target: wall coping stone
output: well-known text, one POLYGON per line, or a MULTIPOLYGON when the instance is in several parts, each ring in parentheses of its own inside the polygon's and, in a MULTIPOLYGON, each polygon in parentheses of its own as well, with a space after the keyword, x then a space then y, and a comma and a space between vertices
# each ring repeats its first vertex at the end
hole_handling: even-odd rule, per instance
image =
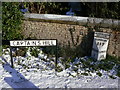
POLYGON ((58 21, 73 22, 80 25, 87 25, 85 24, 96 26, 94 25, 99 25, 99 26, 107 28, 107 27, 111 28, 109 27, 113 28, 114 27, 119 29, 120 27, 119 23, 120 25, 120 20, 115 19, 111 19, 99 18, 83 17, 77 16, 72 16, 62 15, 48 14, 41 14, 29 13, 25 13, 24 15, 24 19, 35 19, 44 20, 48 20, 49 23, 49 20, 53 21, 55 21, 53 20, 58 21))

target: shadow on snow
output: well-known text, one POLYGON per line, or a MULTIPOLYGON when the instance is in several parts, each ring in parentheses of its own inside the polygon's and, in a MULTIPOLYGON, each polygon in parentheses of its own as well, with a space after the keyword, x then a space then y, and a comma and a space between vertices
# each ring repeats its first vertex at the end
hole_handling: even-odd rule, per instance
MULTIPOLYGON (((38 90, 38 87, 33 84, 33 83, 26 79, 25 78, 23 75, 13 68, 12 69, 10 65, 5 59, 1 58, 7 63, 3 65, 3 67, 8 73, 9 71, 9 74, 13 77, 5 77, 4 79, 11 87, 15 89, 20 88, 23 90, 25 88, 29 88, 31 90, 31 89, 34 90, 38 90)), ((7 88, 7 87, 6 86, 6 88, 7 88)))

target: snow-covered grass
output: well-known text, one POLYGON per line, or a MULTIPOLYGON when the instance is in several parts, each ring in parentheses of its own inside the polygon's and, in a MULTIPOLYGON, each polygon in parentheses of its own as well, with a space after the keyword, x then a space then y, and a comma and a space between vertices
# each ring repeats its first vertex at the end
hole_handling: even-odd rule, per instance
MULTIPOLYGON (((10 51, 8 47, 7 49, 3 49, 3 54, 1 58, 0 59, 0 64, 2 64, 0 67, 0 80, 1 78, 0 84, 1 88, 8 87, 17 88, 21 88, 21 87, 25 88, 30 87, 37 88, 117 88, 118 86, 118 81, 119 77, 117 76, 118 66, 118 65, 114 63, 114 64, 103 61, 97 61, 87 57, 79 57, 81 58, 76 57, 72 62, 67 63, 67 67, 66 69, 66 64, 63 63, 64 59, 63 57, 59 57, 58 60, 58 66, 57 64, 58 71, 55 71, 55 65, 54 60, 55 62, 55 57, 48 57, 50 56, 46 54, 40 49, 32 48, 34 49, 28 48, 25 55, 26 56, 17 56, 13 57, 14 65, 14 69, 11 68, 9 64, 10 64, 10 51), (108 66, 104 64, 110 64, 108 68, 106 67, 108 66), (38 55, 35 54, 37 53, 38 55)), ((14 50, 13 53, 15 53, 14 50)))

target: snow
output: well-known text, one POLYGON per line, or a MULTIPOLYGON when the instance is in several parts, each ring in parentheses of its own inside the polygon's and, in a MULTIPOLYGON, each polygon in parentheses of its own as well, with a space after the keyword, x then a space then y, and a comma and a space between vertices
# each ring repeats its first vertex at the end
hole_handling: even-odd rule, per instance
MULTIPOLYGON (((96 72, 90 72, 91 75, 86 76, 84 75, 78 75, 73 69, 73 68, 75 64, 79 64, 81 59, 77 58, 76 57, 75 62, 71 63, 70 67, 66 69, 64 67, 60 61, 57 62, 59 62, 58 64, 63 70, 60 72, 56 72, 54 68, 54 60, 50 58, 45 54, 42 51, 40 52, 38 57, 31 56, 29 49, 28 48, 27 54, 25 57, 19 56, 14 57, 13 59, 15 68, 11 68, 8 61, 10 61, 10 56, 8 52, 3 54, 1 58, 0 56, 0 89, 3 88, 117 88, 118 86, 118 79, 120 79, 116 76, 116 79, 112 79, 107 75, 111 74, 115 75, 115 73, 114 69, 109 71, 109 72, 102 70, 99 71, 103 74, 101 77, 97 75, 96 76, 96 72), (47 61, 42 60, 44 59, 47 59, 47 61), (3 65, 1 64, 4 63, 3 65), (19 61, 19 65, 18 63, 19 61)), ((78 68, 78 73, 83 73, 85 72, 84 69, 80 68, 78 68)), ((79 67, 83 66, 80 64, 79 67)), ((55 59, 54 56, 53 58, 55 59)), ((61 57, 58 59, 59 60, 61 57)), ((84 59, 87 57, 83 58, 84 59)))

